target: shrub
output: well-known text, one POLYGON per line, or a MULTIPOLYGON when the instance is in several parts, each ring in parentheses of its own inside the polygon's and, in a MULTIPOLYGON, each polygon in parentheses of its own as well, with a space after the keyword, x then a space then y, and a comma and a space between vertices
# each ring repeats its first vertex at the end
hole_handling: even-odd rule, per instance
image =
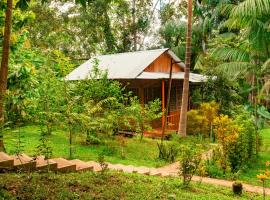
POLYGON ((107 156, 111 156, 115 155, 118 151, 118 145, 113 141, 107 141, 104 147, 103 146, 102 154, 107 156))
MULTIPOLYGON (((249 113, 243 110, 237 116, 236 114, 234 119, 230 118, 226 115, 221 115, 214 120, 214 131, 218 140, 219 148, 214 151, 213 161, 211 163, 215 162, 215 166, 216 165, 223 170, 223 175, 229 172, 235 173, 246 166, 253 158, 255 154, 255 148, 256 144, 255 135, 255 129, 251 118, 250 117, 249 113)), ((208 173, 215 174, 211 168, 215 168, 213 166, 208 168, 208 173)))
POLYGON ((178 155, 179 151, 179 149, 176 144, 168 144, 160 143, 162 144, 157 143, 159 151, 159 159, 161 159, 171 163, 175 161, 178 155))
POLYGON ((234 182, 232 186, 233 190, 233 193, 237 195, 241 195, 242 194, 243 186, 241 182, 236 182, 238 181, 234 182))
POLYGON ((265 184, 267 180, 270 180, 270 163, 268 160, 265 164, 267 168, 263 171, 262 172, 262 173, 257 175, 257 178, 262 182, 263 190, 263 198, 264 200, 266 195, 265 192, 265 184))
POLYGON ((187 129, 188 134, 193 135, 201 134, 206 135, 207 133, 207 127, 206 118, 200 114, 199 110, 190 110, 189 112, 188 110, 187 116, 188 120, 187 129))
POLYGON ((208 137, 212 138, 213 128, 213 123, 218 114, 219 106, 216 102, 212 101, 213 102, 204 103, 200 104, 199 109, 195 110, 190 110, 188 113, 188 120, 187 129, 188 133, 194 135, 198 134, 202 134, 206 137, 208 137))
POLYGON ((108 165, 105 161, 105 156, 103 154, 99 154, 98 159, 99 164, 101 168, 101 174, 104 174, 108 169, 108 165))
POLYGON ((98 137, 93 135, 87 134, 86 143, 87 145, 91 145, 89 144, 94 145, 98 145, 102 143, 102 142, 98 137))
POLYGON ((231 159, 229 159, 235 155, 233 155, 237 148, 237 139, 239 135, 240 131, 240 127, 235 124, 231 118, 230 118, 226 115, 221 115, 214 120, 215 130, 216 136, 218 140, 218 142, 220 146, 220 156, 218 160, 218 162, 223 170, 224 174, 225 173, 227 168, 234 164, 235 163, 230 163, 231 159))
POLYGON ((193 176, 196 172, 198 168, 201 161, 201 156, 194 148, 187 146, 182 146, 180 149, 180 160, 179 175, 182 176, 184 186, 188 186, 193 176))

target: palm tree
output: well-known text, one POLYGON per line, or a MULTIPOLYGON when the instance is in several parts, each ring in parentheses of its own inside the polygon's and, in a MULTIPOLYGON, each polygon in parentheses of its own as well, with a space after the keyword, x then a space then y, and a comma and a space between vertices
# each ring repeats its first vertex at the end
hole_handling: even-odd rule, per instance
POLYGON ((7 0, 7 5, 5 21, 5 27, 3 45, 2 58, 1 62, 0 77, 0 125, 2 130, 0 130, 0 151, 4 150, 3 133, 2 135, 4 124, 4 97, 7 86, 8 66, 9 61, 10 41, 11 32, 12 20, 13 0, 7 0))
POLYGON ((179 125, 178 134, 180 134, 182 136, 186 136, 187 120, 187 115, 189 96, 189 79, 190 71, 191 51, 191 46, 192 26, 192 8, 193 8, 192 4, 192 0, 188 0, 188 22, 187 27, 186 44, 185 67, 185 71, 183 88, 182 99, 182 103, 181 108, 179 125))
MULTIPOLYGON (((269 85, 270 81, 268 75, 270 67, 270 34, 268 30, 268 26, 270 22, 270 0, 254 0, 252 1, 246 0, 236 5, 229 4, 224 7, 224 12, 230 11, 229 18, 226 22, 225 25, 231 29, 237 29, 241 31, 242 35, 237 37, 238 44, 228 46, 227 44, 214 49, 211 56, 223 63, 218 66, 219 71, 220 70, 231 78, 241 78, 246 77, 247 81, 250 85, 250 89, 249 102, 253 105, 254 109, 255 123, 257 124, 258 115, 261 111, 258 106, 260 98, 265 98, 266 103, 268 97, 260 94, 269 94, 269 85)), ((256 128, 256 149, 258 153, 259 134, 256 128)), ((265 110, 264 114, 267 113, 265 110)))

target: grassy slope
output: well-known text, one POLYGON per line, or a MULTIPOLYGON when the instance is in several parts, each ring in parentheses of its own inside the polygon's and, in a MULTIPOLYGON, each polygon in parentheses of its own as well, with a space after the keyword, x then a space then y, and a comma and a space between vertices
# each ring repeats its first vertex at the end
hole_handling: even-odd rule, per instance
POLYGON ((188 199, 193 200, 204 200, 217 199, 221 200, 242 199, 259 199, 263 198, 259 194, 244 193, 240 198, 233 195, 230 188, 226 188, 203 184, 193 183, 189 189, 181 189, 181 184, 179 179, 168 178, 152 177, 134 174, 110 173, 102 177, 91 172, 86 173, 68 174, 54 175, 56 174, 34 174, 31 176, 12 174, 3 174, 0 180, 0 199, 25 199, 29 200, 34 199, 88 199, 129 199, 133 200, 140 199, 175 199, 184 200, 188 199))
MULTIPOLYGON (((105 152, 105 160, 112 163, 117 163, 138 165, 142 165, 152 167, 160 166, 166 164, 162 162, 157 160, 157 155, 158 151, 157 144, 157 140, 148 139, 144 138, 142 142, 137 138, 131 139, 126 139, 126 143, 124 147, 124 151, 125 159, 122 158, 119 146, 120 146, 119 141, 112 142, 109 146, 111 147, 107 149, 106 145, 83 145, 84 140, 83 136, 77 135, 75 139, 74 146, 74 155, 73 157, 84 160, 98 160, 98 156, 101 152, 105 152)), ((35 155, 37 151, 37 147, 39 142, 40 131, 38 127, 34 126, 27 126, 19 129, 6 131, 4 135, 4 139, 7 152, 12 154, 14 152, 16 144, 18 140, 16 138, 19 130, 22 136, 23 151, 31 156, 35 155)), ((69 157, 69 153, 68 134, 63 131, 57 131, 52 134, 50 139, 53 150, 53 157, 62 157, 67 158, 69 157)))
MULTIPOLYGON (((265 165, 266 161, 270 161, 270 129, 265 129, 260 132, 260 133, 262 137, 263 145, 260 152, 259 157, 256 161, 252 162, 250 168, 245 172, 240 175, 239 179, 246 182, 254 184, 261 184, 256 177, 256 175, 260 173, 260 170, 265 169, 265 165)), ((267 186, 270 187, 270 183, 268 182, 267 186)))

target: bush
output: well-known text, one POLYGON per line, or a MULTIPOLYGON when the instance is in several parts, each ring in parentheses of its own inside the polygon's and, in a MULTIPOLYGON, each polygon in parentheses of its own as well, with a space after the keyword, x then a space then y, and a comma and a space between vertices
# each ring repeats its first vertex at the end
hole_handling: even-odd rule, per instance
POLYGON ((201 155, 193 148, 189 146, 182 146, 180 149, 181 154, 180 155, 180 160, 179 175, 182 176, 183 180, 183 184, 184 186, 188 186, 193 176, 196 172, 198 168, 201 161, 201 155))
POLYGON ((118 148, 118 145, 113 141, 109 141, 107 142, 106 143, 104 147, 103 146, 102 154, 106 156, 112 156, 116 154, 117 154, 119 146, 118 148))
POLYGON ((87 135, 86 142, 87 145, 98 145, 102 143, 102 142, 97 136, 91 135, 87 135))
POLYGON ((233 193, 237 195, 241 195, 242 194, 243 186, 241 182, 236 182, 238 181, 234 182, 232 186, 233 190, 233 193))
POLYGON ((175 161, 178 155, 179 151, 179 149, 176 144, 168 144, 160 143, 162 144, 157 143, 159 151, 159 159, 161 159, 171 163, 175 161))
MULTIPOLYGON (((242 169, 249 164, 250 161, 253 160, 256 150, 255 128, 252 119, 247 111, 240 109, 238 114, 235 115, 234 119, 226 115, 221 115, 214 120, 214 131, 218 140, 219 148, 214 151, 215 156, 213 156, 211 163, 208 167, 208 173, 212 175, 212 176, 216 176, 216 167, 217 167, 223 170, 223 175, 229 172, 238 173, 238 171, 242 169)), ((220 174, 217 175, 220 176, 220 174)))
POLYGON ((199 109, 195 110, 190 110, 188 113, 188 119, 187 130, 188 134, 196 135, 197 134, 202 134, 206 137, 208 137, 212 138, 212 132, 214 119, 217 117, 219 109, 219 105, 216 102, 212 101, 213 102, 204 103, 200 104, 199 109))

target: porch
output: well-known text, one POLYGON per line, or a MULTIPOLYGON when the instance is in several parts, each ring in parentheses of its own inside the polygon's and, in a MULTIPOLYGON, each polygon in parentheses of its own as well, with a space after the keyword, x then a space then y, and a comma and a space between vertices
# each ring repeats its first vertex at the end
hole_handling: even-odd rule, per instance
MULTIPOLYGON (((142 105, 147 104, 147 103, 156 99, 160 99, 161 103, 161 108, 163 115, 161 118, 154 121, 152 123, 153 130, 149 131, 145 131, 144 135, 148 137, 161 137, 162 133, 162 127, 165 122, 165 109, 167 105, 168 92, 169 86, 169 79, 161 79, 156 80, 150 79, 144 80, 135 80, 121 81, 128 91, 132 91, 133 95, 138 97, 142 105)), ((165 135, 170 134, 177 131, 180 118, 180 113, 182 94, 182 90, 183 80, 172 80, 171 92, 168 112, 167 121, 167 126, 165 135)))

